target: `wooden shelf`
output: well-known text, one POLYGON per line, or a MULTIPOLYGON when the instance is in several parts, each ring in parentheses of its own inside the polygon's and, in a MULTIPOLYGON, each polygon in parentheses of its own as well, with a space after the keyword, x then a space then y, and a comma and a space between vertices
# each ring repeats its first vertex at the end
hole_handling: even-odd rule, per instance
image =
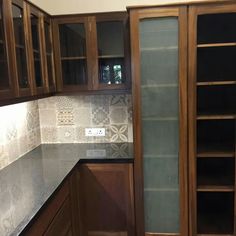
POLYGON ((178 87, 178 84, 173 84, 175 83, 171 84, 157 84, 145 85, 141 85, 141 89, 145 89, 156 88, 163 88, 174 87, 178 87))
POLYGON ((23 45, 16 44, 15 46, 16 48, 25 49, 25 46, 23 45))
POLYGON ((87 58, 83 56, 82 56, 80 57, 61 57, 61 60, 83 60, 87 58))
POLYGON ((199 44, 198 43, 197 48, 202 48, 217 47, 229 47, 236 46, 236 42, 232 42, 230 43, 211 43, 207 44, 209 43, 205 44, 199 44))
POLYGON ((205 147, 202 145, 198 145, 198 147, 197 154, 196 154, 198 158, 210 158, 208 157, 219 158, 217 157, 221 158, 221 157, 225 158, 230 157, 234 158, 235 157, 235 153, 234 146, 230 145, 221 144, 217 144, 213 145, 214 144, 208 145, 206 143, 206 147, 205 147))
POLYGON ((178 46, 168 46, 166 47, 162 47, 154 48, 156 47, 152 48, 141 48, 141 52, 150 51, 150 52, 157 51, 172 50, 178 50, 178 46))
POLYGON ((208 81, 210 82, 197 82, 197 86, 215 86, 219 85, 217 86, 224 85, 235 85, 236 83, 236 81, 210 81, 212 82, 208 81))
POLYGON ((124 55, 101 55, 97 57, 100 59, 113 59, 120 58, 124 58, 124 55))
POLYGON ((201 115, 197 115, 197 120, 229 120, 236 119, 236 115, 234 114, 203 114, 201 115))
POLYGON ((39 54, 41 52, 39 50, 33 49, 33 52, 39 54))
POLYGON ((197 234, 197 236, 234 236, 234 234, 197 234))
POLYGON ((197 187, 197 191, 200 192, 234 192, 234 185, 228 185, 230 186, 222 185, 200 185, 198 186, 197 187))
POLYGON ((177 117, 142 117, 142 120, 145 121, 177 121, 180 119, 177 117))

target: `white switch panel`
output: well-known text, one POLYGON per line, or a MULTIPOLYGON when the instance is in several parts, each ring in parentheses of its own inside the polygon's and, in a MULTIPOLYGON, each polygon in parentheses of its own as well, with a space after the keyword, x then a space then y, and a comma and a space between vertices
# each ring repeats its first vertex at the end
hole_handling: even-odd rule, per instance
POLYGON ((85 128, 85 136, 95 136, 93 137, 98 136, 105 136, 105 128, 85 128))

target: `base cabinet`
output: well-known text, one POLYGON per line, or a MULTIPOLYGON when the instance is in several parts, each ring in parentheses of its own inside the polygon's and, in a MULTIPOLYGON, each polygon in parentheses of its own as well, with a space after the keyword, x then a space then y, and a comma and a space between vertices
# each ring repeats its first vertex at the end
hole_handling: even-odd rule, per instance
POLYGON ((87 236, 135 236, 134 230, 133 191, 133 171, 132 164, 84 164, 79 167, 79 199, 81 226, 81 231, 80 235, 87 236))
POLYGON ((98 164, 82 164, 75 168, 67 178, 59 189, 38 214, 22 234, 25 236, 111 236, 134 236, 134 222, 133 189, 133 165, 128 163, 122 164, 119 163, 113 164, 96 163, 98 164))

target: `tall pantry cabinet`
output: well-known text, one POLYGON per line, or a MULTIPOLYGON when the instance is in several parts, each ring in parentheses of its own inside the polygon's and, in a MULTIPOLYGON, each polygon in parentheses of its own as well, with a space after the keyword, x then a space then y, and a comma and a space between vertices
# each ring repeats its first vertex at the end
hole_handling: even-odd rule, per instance
POLYGON ((135 203, 137 227, 137 236, 143 236, 145 231, 147 236, 152 235, 179 235, 184 236, 188 235, 187 194, 187 109, 187 7, 162 7, 160 8, 136 9, 130 9, 131 45, 133 90, 135 159, 134 167, 135 177, 135 203))
POLYGON ((232 1, 206 1, 201 3, 163 5, 155 7, 138 7, 130 8, 131 45, 134 115, 134 129, 135 161, 134 165, 135 185, 135 205, 138 236, 148 235, 169 236, 231 236, 236 235, 235 155, 236 107, 236 4, 232 1))

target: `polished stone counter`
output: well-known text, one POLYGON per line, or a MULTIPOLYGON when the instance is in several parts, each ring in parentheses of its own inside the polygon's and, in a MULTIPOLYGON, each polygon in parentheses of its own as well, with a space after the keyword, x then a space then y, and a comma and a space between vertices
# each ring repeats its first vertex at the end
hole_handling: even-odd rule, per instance
POLYGON ((88 162, 133 162, 133 145, 130 143, 117 143, 115 144, 47 144, 41 145, 32 151, 28 153, 7 167, 0 171, 0 236, 15 235, 19 235, 26 226, 41 208, 70 172, 74 168, 77 163, 88 162))

